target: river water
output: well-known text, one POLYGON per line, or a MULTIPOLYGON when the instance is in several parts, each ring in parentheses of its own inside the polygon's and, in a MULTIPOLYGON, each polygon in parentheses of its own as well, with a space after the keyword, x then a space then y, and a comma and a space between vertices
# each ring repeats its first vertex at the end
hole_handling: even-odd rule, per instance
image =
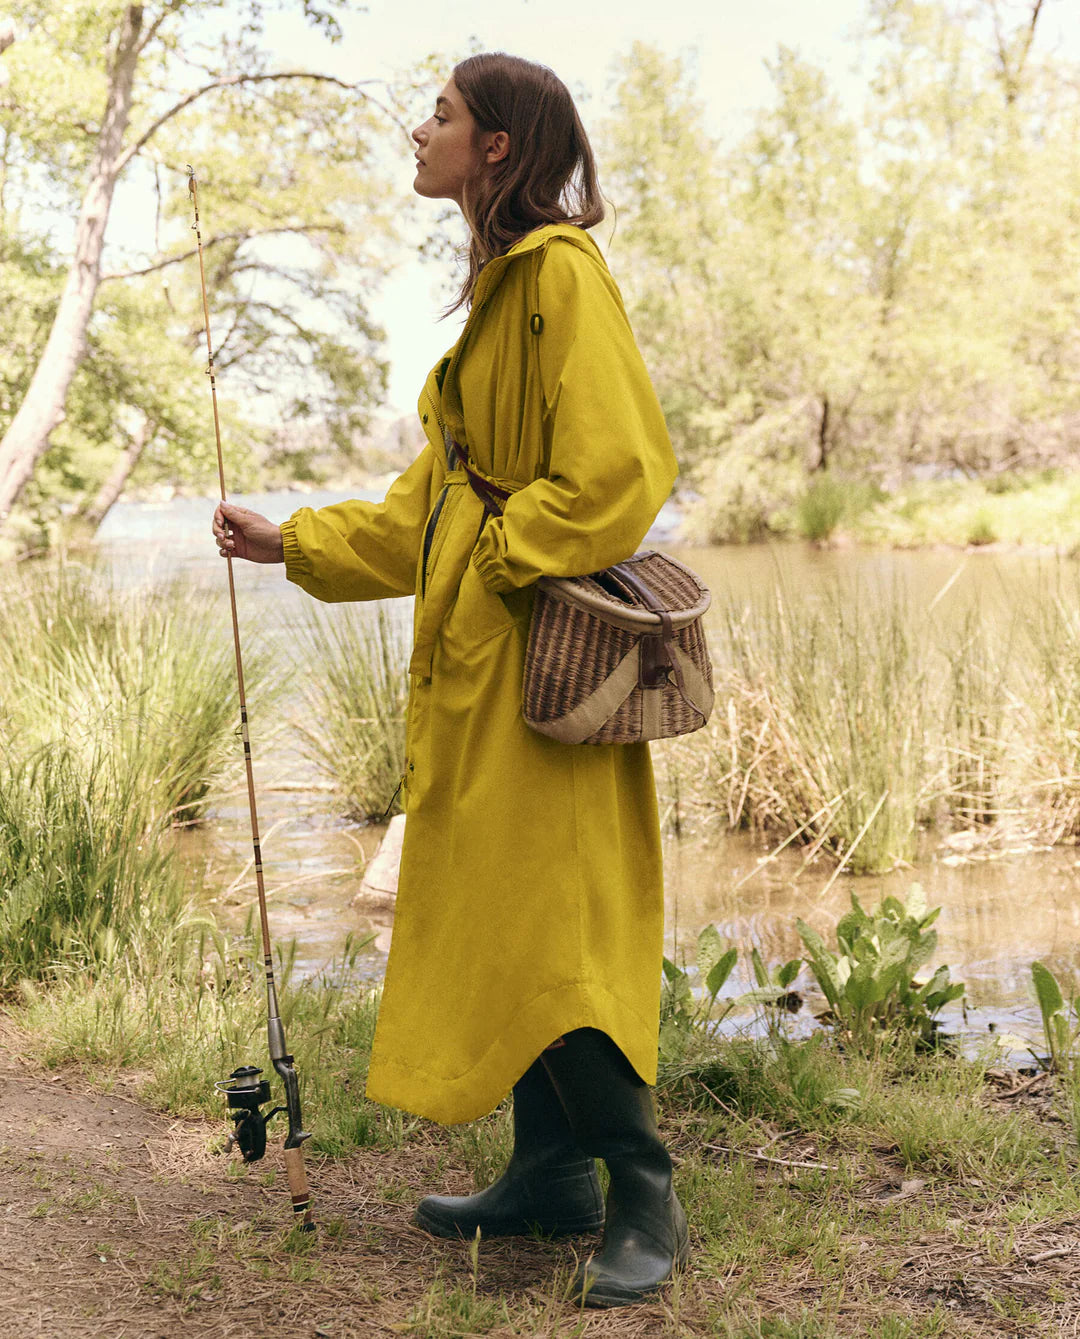
MULTIPOLYGON (((832 864, 824 861, 802 870, 802 854, 791 850, 774 859, 745 834, 714 831, 665 838, 667 952, 680 957, 704 925, 714 922, 725 938, 747 950, 755 943, 768 963, 785 960, 801 952, 794 921, 799 915, 825 932, 848 907, 853 890, 866 907, 888 892, 903 898, 917 880, 932 906, 942 905, 937 962, 946 962, 969 988, 965 1021, 956 1009, 946 1024, 976 1038, 994 1030, 1036 1039, 1041 1031, 1030 993, 1030 963, 1042 959, 1065 981, 1073 981, 1080 967, 1080 849, 1016 849, 978 860, 928 840, 916 866, 879 877, 831 879, 832 864)), ((300 755, 286 722, 299 708, 295 695, 259 738, 258 704, 252 702, 260 815, 274 938, 297 938, 297 970, 310 974, 331 963, 349 933, 375 936, 361 961, 372 980, 381 976, 392 928, 391 912, 353 905, 364 863, 376 851, 382 829, 344 823, 326 784, 300 755)), ((856 582, 867 592, 896 580, 926 599, 1011 598, 1045 576, 1050 558, 985 553, 821 551, 799 545, 680 549, 672 540, 673 516, 663 514, 653 540, 694 566, 712 588, 717 601, 754 599, 780 589, 787 599, 809 598, 837 583, 856 582)), ((98 553, 123 583, 161 582, 177 576, 207 592, 208 616, 221 617, 222 637, 230 637, 225 601, 225 573, 208 531, 213 502, 179 498, 165 503, 118 503, 98 534, 98 553)), ((203 828, 180 839, 226 923, 241 921, 254 899, 245 793, 220 797, 203 828)), ((241 617, 288 653, 290 631, 303 620, 308 598, 282 579, 280 568, 235 564, 241 617)), ((342 499, 338 493, 281 493, 235 498, 280 521, 301 505, 321 506, 342 499)), ((741 989, 750 983, 743 975, 730 984, 741 989)), ((404 618, 410 602, 398 600, 404 618)))

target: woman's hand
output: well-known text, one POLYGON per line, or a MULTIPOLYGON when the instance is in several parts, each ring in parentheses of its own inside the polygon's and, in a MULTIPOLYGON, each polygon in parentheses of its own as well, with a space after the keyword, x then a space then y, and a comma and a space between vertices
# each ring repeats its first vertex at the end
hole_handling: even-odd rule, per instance
POLYGON ((230 556, 266 564, 284 561, 283 543, 279 527, 257 512, 231 503, 220 503, 214 513, 212 529, 221 557, 230 556))

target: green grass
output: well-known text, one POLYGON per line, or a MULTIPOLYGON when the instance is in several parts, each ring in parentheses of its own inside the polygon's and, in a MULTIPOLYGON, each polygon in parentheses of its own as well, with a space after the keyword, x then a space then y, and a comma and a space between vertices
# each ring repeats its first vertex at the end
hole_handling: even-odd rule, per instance
MULTIPOLYGON (((664 1136, 677 1158, 676 1184, 692 1225, 692 1271, 672 1288, 648 1323, 661 1335, 960 1336, 956 1314, 927 1289, 960 1276, 978 1243, 983 1307, 1052 1326, 1052 1304, 1040 1295, 1020 1295, 1011 1280, 1031 1233, 1067 1233, 1077 1211, 1077 1147, 1040 1114, 989 1100, 983 1063, 899 1045, 870 1057, 845 1052, 828 1033, 805 1039, 702 1039, 699 1048, 662 1072, 658 1100, 664 1136)), ((102 1085, 116 1064, 144 1072, 144 1097, 173 1111, 209 1115, 223 1134, 227 1121, 208 1081, 244 1058, 258 1062, 264 1048, 260 991, 252 982, 254 943, 238 956, 234 945, 193 929, 175 939, 166 959, 136 961, 100 979, 76 976, 25 991, 17 1016, 30 1035, 25 1050, 52 1063, 79 1062, 102 1085)), ((351 981, 348 960, 334 965, 330 979, 296 986, 287 953, 280 965, 283 1010, 302 1079, 306 1123, 316 1131, 311 1149, 343 1160, 338 1193, 355 1194, 357 1165, 379 1202, 407 1217, 419 1190, 378 1163, 349 1161, 364 1146, 388 1152, 412 1143, 427 1162, 432 1190, 464 1169, 478 1186, 495 1177, 511 1151, 508 1111, 448 1131, 371 1106, 360 1096, 371 1044, 376 998, 351 981)), ((396 1329, 422 1335, 573 1333, 581 1317, 562 1300, 574 1260, 569 1246, 480 1242, 438 1244, 439 1260, 424 1267, 429 1281, 404 1293, 396 1329), (507 1263, 519 1249, 538 1252, 520 1275, 507 1263)), ((191 1260, 183 1269, 166 1259, 147 1282, 183 1305, 236 1254, 265 1281, 327 1283, 328 1251, 355 1251, 360 1286, 373 1249, 383 1252, 382 1228, 348 1218, 317 1249, 307 1240, 243 1237, 217 1220, 193 1224, 191 1260)), ((235 1165, 237 1175, 266 1185, 270 1164, 235 1165)), ((48 1206, 69 1203, 50 1184, 48 1206)), ((324 1164, 319 1177, 329 1187, 335 1172, 324 1164)))
POLYGON ((879 489, 860 480, 840 478, 828 471, 814 474, 796 503, 794 510, 794 522, 797 533, 811 542, 820 543, 827 541, 841 525, 846 527, 883 497, 879 489))
POLYGON ((189 890, 159 833, 160 814, 135 777, 118 766, 115 757, 99 753, 85 759, 61 743, 43 748, 20 765, 0 753, 0 994, 24 979, 42 979, 79 971, 109 972, 130 955, 140 953, 155 937, 171 933, 193 915, 189 890))
MULTIPOLYGON (((0 591, 0 625, 19 629, 19 636, 0 639, 0 747, 25 759, 40 747, 60 744, 89 765, 107 751, 115 767, 158 813, 160 824, 199 819, 210 788, 238 754, 235 737, 239 722, 233 651, 226 607, 220 606, 220 620, 208 618, 206 594, 181 587, 119 590, 101 575, 79 565, 51 564, 4 571, 0 591)), ((245 648, 245 675, 249 699, 265 707, 274 699, 277 682, 256 640, 245 648)))
POLYGON ((856 542, 902 548, 936 545, 980 546, 997 541, 1006 544, 1056 548, 1059 552, 1072 553, 1080 543, 1080 473, 1045 469, 1030 473, 989 476, 982 479, 953 478, 909 483, 855 516, 846 528, 856 542))
POLYGON ((408 694, 409 632, 398 612, 381 605, 376 611, 357 606, 341 606, 331 613, 311 609, 300 640, 314 671, 305 681, 306 710, 302 721, 294 722, 303 750, 333 780, 349 814, 358 819, 377 818, 400 809, 395 796, 405 763, 405 716, 408 694))
POLYGON ((812 592, 783 589, 772 596, 717 605, 709 627, 718 699, 709 726, 690 736, 662 742, 655 751, 662 817, 676 831, 689 822, 748 829, 769 845, 797 843, 812 857, 823 851, 852 873, 878 873, 913 860, 924 831, 972 830, 982 842, 1022 831, 1027 841, 1072 842, 1080 834, 1080 582, 1072 569, 1058 569, 1022 586, 1006 584, 967 605, 960 595, 919 603, 902 583, 844 582, 812 592))
POLYGON ((830 848, 853 873, 878 872, 913 857, 929 779, 925 764, 931 721, 928 712, 929 661, 925 642, 918 636, 904 592, 894 588, 881 591, 833 591, 817 602, 784 593, 766 605, 723 608, 721 632, 713 647, 720 664, 720 698, 726 705, 710 731, 715 758, 710 772, 727 802, 729 823, 769 833, 802 830, 803 840, 830 848))

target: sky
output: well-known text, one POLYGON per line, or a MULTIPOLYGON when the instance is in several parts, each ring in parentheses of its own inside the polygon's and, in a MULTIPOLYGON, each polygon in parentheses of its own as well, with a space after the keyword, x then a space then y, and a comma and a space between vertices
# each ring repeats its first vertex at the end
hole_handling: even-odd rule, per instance
MULTIPOLYGON (((474 41, 484 49, 502 49, 551 66, 574 92, 587 127, 608 112, 612 63, 637 40, 647 41, 670 53, 694 53, 712 133, 717 139, 745 128, 753 111, 767 102, 770 85, 765 63, 783 43, 825 68, 839 95, 856 100, 864 79, 854 67, 859 47, 851 38, 865 8, 864 0, 662 0, 485 0, 370 0, 366 13, 349 19, 344 42, 332 47, 306 27, 299 12, 273 18, 266 33, 291 66, 315 62, 349 79, 392 77, 433 53, 445 52, 447 68, 474 41)), ((412 410, 427 371, 456 339, 455 317, 440 323, 436 317, 445 297, 430 266, 405 263, 393 274, 373 312, 388 335, 390 411, 398 414, 412 410)), ((411 193, 412 159, 404 149, 398 187, 405 198, 411 193)))

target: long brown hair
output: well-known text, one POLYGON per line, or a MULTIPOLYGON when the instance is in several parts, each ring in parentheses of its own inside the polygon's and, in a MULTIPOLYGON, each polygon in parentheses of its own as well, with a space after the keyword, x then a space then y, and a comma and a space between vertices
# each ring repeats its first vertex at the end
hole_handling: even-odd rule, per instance
POLYGON ((508 156, 467 183, 462 207, 471 232, 467 274, 450 312, 470 303, 481 269, 490 260, 504 253, 525 235, 544 224, 563 221, 589 228, 601 222, 605 213, 591 147, 572 98, 564 83, 548 67, 500 52, 475 54, 454 67, 452 78, 476 124, 478 133, 505 131, 509 138, 508 156))

